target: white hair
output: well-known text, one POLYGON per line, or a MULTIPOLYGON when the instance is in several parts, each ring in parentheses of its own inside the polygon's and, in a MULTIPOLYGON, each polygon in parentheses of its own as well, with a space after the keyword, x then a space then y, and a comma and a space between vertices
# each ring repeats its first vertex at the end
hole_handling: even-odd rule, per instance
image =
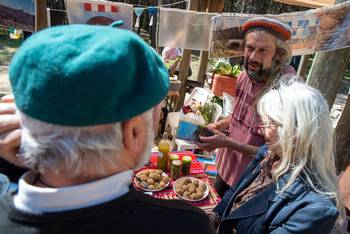
MULTIPOLYGON (((105 175, 106 169, 117 165, 119 162, 120 153, 123 147, 122 123, 117 123, 84 127, 70 127, 51 124, 34 119, 20 112, 22 126, 21 147, 21 156, 23 157, 26 167, 34 171, 42 173, 49 171, 59 174, 64 173, 67 177, 101 175, 105 175)), ((152 112, 148 111, 142 114, 149 129, 148 133, 145 153, 141 156, 137 166, 146 163, 150 155, 150 148, 153 144, 152 117, 152 112)))
POLYGON ((342 210, 335 167, 333 136, 333 130, 329 114, 329 108, 327 103, 319 91, 306 84, 296 77, 283 77, 277 89, 273 89, 268 92, 259 100, 257 108, 259 114, 272 120, 277 126, 277 146, 281 148, 281 163, 274 173, 274 177, 275 183, 284 173, 290 172, 290 176, 286 184, 283 188, 278 188, 279 192, 283 193, 301 174, 305 177, 307 182, 312 189, 319 193, 334 199, 339 210, 342 210))

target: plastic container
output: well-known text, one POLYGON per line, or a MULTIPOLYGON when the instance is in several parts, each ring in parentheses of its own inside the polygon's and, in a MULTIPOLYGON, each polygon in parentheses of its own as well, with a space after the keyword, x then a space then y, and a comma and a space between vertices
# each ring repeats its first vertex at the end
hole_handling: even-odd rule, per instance
POLYGON ((213 78, 212 92, 217 96, 223 96, 223 92, 225 92, 232 96, 235 96, 236 94, 236 86, 237 78, 235 77, 226 76, 218 74, 213 74, 212 78, 213 78))

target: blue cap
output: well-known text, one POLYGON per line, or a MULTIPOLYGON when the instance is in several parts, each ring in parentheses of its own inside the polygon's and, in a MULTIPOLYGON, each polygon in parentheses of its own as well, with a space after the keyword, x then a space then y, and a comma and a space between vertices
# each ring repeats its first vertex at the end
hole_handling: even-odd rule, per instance
POLYGON ((10 77, 16 104, 20 111, 31 117, 48 123, 67 126, 87 126, 112 123, 124 121, 141 114, 150 109, 162 100, 167 94, 169 87, 168 72, 159 55, 136 34, 126 30, 105 26, 77 25, 68 25, 50 28, 36 33, 26 40, 15 55, 10 65, 10 77))

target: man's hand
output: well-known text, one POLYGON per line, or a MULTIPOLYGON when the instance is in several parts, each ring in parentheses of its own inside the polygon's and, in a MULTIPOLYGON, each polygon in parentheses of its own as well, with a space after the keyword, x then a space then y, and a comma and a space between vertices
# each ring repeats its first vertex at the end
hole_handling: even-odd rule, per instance
POLYGON ((16 165, 20 165, 19 159, 16 155, 18 152, 21 140, 20 120, 18 115, 16 115, 16 107, 13 101, 13 95, 8 95, 1 98, 0 109, 0 157, 16 165))
POLYGON ((196 142, 196 145, 200 147, 200 148, 209 152, 214 150, 218 148, 226 147, 229 143, 231 139, 231 138, 226 135, 220 131, 212 127, 214 126, 208 125, 207 126, 207 127, 210 131, 214 133, 214 135, 212 136, 206 137, 200 136, 200 142, 196 142))

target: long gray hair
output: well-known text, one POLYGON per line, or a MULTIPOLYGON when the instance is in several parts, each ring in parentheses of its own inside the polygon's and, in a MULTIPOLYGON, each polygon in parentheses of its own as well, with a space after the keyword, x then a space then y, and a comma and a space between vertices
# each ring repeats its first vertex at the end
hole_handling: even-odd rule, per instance
POLYGON ((288 171, 291 175, 286 184, 283 188, 277 188, 282 192, 286 190, 301 174, 306 177, 306 181, 313 190, 321 194, 329 197, 335 200, 336 204, 340 211, 342 210, 341 200, 339 195, 338 182, 336 174, 335 166, 333 138, 333 130, 329 114, 328 104, 319 91, 306 84, 296 77, 283 77, 277 89, 270 90, 259 100, 257 108, 260 115, 267 117, 277 124, 277 134, 278 142, 276 143, 281 149, 281 163, 273 174, 275 182, 288 171))

